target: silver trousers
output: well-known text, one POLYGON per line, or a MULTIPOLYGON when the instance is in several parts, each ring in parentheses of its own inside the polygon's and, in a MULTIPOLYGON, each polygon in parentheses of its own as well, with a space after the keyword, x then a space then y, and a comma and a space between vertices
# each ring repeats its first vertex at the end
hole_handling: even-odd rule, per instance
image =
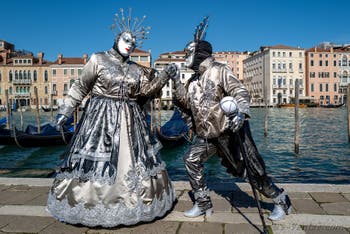
POLYGON ((277 187, 266 174, 264 162, 256 147, 251 135, 248 121, 245 121, 244 125, 239 131, 239 133, 234 133, 224 134, 218 138, 209 140, 197 137, 196 142, 192 145, 184 156, 184 162, 195 199, 199 207, 203 210, 210 209, 212 205, 208 189, 206 184, 204 172, 204 164, 211 156, 217 154, 219 149, 224 154, 220 156, 226 162, 224 166, 227 167, 228 171, 242 172, 242 168, 249 171, 252 176, 253 184, 254 187, 265 196, 273 199, 284 191, 277 187), (239 137, 245 149, 242 153, 239 146, 237 143, 237 137, 239 137), (245 153, 248 160, 248 168, 244 163, 243 157, 237 155, 245 153), (241 162, 238 162, 237 158, 241 157, 241 162), (253 168, 258 168, 257 170, 253 168))

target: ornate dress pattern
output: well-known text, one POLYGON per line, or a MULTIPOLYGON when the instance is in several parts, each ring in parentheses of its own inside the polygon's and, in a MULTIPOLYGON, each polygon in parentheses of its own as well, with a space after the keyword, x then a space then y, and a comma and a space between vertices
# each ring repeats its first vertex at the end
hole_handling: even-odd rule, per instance
POLYGON ((129 60, 123 61, 115 49, 104 52, 93 54, 85 66, 81 75, 72 86, 59 112, 69 117, 77 105, 90 93, 90 100, 80 121, 79 126, 64 154, 64 159, 58 170, 57 175, 50 190, 47 207, 48 211, 57 219, 64 222, 89 226, 113 227, 121 224, 130 225, 143 221, 150 221, 157 217, 163 216, 171 209, 176 198, 172 184, 168 176, 165 166, 159 155, 161 145, 158 140, 154 138, 145 120, 145 116, 138 102, 140 98, 150 97, 160 90, 168 80, 167 74, 163 72, 157 77, 151 80, 147 73, 147 69, 129 60))

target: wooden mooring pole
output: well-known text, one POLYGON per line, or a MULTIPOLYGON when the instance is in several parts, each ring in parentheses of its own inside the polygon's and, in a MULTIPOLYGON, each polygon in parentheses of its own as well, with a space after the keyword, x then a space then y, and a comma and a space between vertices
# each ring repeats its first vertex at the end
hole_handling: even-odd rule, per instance
POLYGON ((299 154, 299 79, 296 79, 295 82, 295 144, 294 142, 295 148, 295 153, 298 154, 299 154))
POLYGON ((36 114, 37 124, 37 129, 38 133, 41 133, 40 120, 39 102, 38 93, 37 87, 34 87, 34 91, 36 100, 36 112, 37 116, 36 114))
POLYGON ((347 91, 347 104, 346 102, 347 108, 347 118, 348 122, 347 120, 348 126, 348 139, 350 143, 350 84, 348 84, 347 91))
POLYGON ((11 106, 9 100, 9 96, 8 89, 6 89, 5 92, 7 108, 7 129, 11 129, 11 106))

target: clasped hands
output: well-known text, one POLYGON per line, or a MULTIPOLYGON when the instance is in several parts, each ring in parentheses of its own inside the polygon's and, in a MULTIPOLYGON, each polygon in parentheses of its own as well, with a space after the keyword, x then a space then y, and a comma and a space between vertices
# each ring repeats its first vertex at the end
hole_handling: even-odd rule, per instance
POLYGON ((171 63, 167 65, 164 70, 166 72, 170 79, 172 79, 175 83, 178 79, 179 81, 179 77, 180 75, 179 70, 175 63, 171 63))

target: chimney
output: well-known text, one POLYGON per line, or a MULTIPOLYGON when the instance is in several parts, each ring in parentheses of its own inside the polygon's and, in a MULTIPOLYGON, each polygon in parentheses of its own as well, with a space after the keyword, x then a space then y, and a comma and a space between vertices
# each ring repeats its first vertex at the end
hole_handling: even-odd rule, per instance
POLYGON ((58 64, 61 65, 62 63, 62 56, 63 58, 62 54, 58 54, 58 64))
POLYGON ((88 55, 86 54, 83 55, 83 61, 85 65, 87 63, 88 55))
POLYGON ((39 61, 39 65, 42 65, 43 64, 43 60, 44 54, 43 52, 38 52, 37 55, 39 61))

